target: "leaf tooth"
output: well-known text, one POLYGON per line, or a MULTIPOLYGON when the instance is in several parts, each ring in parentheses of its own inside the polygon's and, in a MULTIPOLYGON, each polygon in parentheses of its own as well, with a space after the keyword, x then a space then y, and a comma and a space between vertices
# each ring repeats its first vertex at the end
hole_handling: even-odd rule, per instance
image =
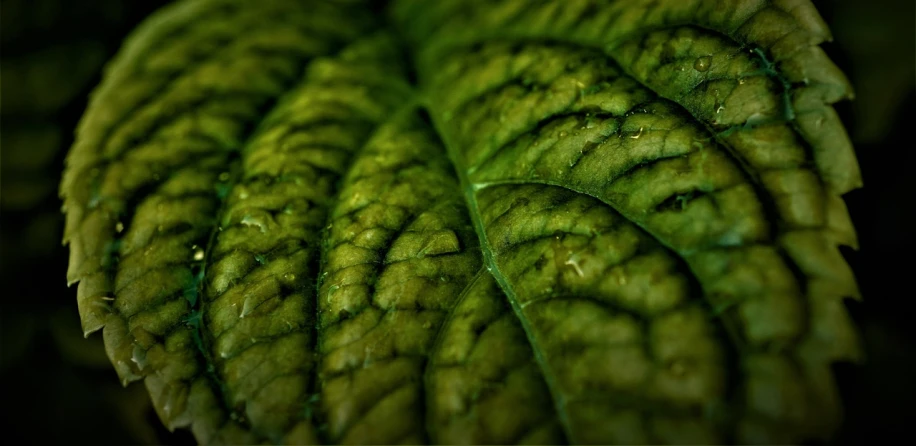
POLYGON ((103 331, 103 337, 106 353, 114 366, 122 384, 125 386, 132 382, 142 379, 145 374, 139 369, 138 364, 132 361, 134 354, 134 348, 133 339, 123 318, 115 314, 109 314, 105 322, 105 327, 103 331))

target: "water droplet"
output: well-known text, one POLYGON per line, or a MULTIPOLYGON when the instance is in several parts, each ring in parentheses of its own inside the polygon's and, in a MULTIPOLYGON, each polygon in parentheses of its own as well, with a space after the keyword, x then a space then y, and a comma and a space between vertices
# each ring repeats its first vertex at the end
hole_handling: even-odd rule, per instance
POLYGON ((330 303, 332 295, 340 288, 340 286, 336 284, 329 286, 327 294, 327 302, 330 303))
POLYGON ((200 261, 204 260, 205 254, 204 250, 199 248, 194 251, 193 258, 196 261, 200 261))
POLYGON ((700 72, 704 72, 708 71, 711 65, 712 61, 712 56, 701 56, 695 60, 694 65, 694 69, 700 72))
POLYGON ((746 79, 744 78, 739 78, 738 82, 740 86, 741 85, 744 85, 746 83, 746 79))
POLYGON ((292 282, 296 280, 296 276, 294 273, 288 272, 289 273, 285 273, 283 276, 284 281, 288 282, 292 282))
POLYGON ((558 135, 559 138, 565 138, 568 134, 568 132, 566 131, 560 131, 558 135))
POLYGON ((639 139, 641 136, 643 132, 644 128, 642 127, 640 127, 638 131, 635 135, 631 135, 630 138, 633 139, 639 139))
POLYGON ((723 104, 722 106, 721 103, 717 108, 716 110, 716 114, 720 114, 725 108, 723 104))
POLYGON ((246 297, 243 304, 243 307, 239 316, 240 320, 252 312, 257 305, 254 303, 254 299, 250 297, 246 297))
POLYGON ((131 357, 131 361, 135 363, 141 371, 146 367, 147 363, 147 352, 143 348, 136 344, 134 344, 131 357))
POLYGON ((117 222, 115 226, 116 232, 119 233, 123 232, 124 228, 124 224, 121 222, 117 222))

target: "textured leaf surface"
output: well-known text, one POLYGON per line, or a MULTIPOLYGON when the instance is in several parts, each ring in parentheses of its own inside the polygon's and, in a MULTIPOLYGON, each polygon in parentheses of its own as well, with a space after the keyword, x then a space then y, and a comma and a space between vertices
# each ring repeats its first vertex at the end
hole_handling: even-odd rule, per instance
POLYGON ((859 293, 837 246, 857 244, 841 195, 860 184, 854 153, 830 104, 852 95, 844 78, 816 46, 830 36, 809 1, 546 1, 393 1, 387 31, 365 5, 349 2, 188 0, 162 11, 138 30, 115 60, 83 119, 62 185, 71 253, 69 280, 80 284, 77 293, 85 333, 103 329, 108 354, 124 383, 143 378, 163 421, 171 428, 190 426, 200 442, 385 443, 784 443, 830 439, 843 415, 830 368, 835 361, 859 359, 858 339, 841 301, 859 293))

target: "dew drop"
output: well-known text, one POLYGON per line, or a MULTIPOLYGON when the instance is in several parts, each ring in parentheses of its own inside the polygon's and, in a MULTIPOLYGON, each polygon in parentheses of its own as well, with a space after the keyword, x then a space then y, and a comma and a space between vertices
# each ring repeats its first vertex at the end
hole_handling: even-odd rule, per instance
POLYGON ((252 302, 255 301, 250 297, 246 297, 244 301, 242 309, 239 315, 240 320, 241 319, 250 314, 254 309, 256 305, 252 302))
POLYGON ((744 85, 746 83, 746 79, 744 78, 739 78, 738 82, 740 86, 741 85, 744 85))
POLYGON ((640 127, 638 131, 635 135, 631 135, 630 138, 633 139, 639 139, 641 136, 643 132, 644 128, 642 127, 640 127))
POLYGON ((134 344, 131 357, 131 361, 135 363, 141 371, 146 367, 147 363, 147 352, 143 348, 136 344, 134 344))
POLYGON ((327 299, 328 304, 329 302, 330 304, 332 295, 341 287, 335 283, 334 285, 332 285, 328 288, 327 299))
POLYGON ((704 72, 708 71, 711 65, 712 61, 712 56, 701 56, 695 60, 694 65, 694 69, 700 72, 704 72))
POLYGON ((563 138, 565 138, 568 134, 568 132, 566 131, 561 131, 560 133, 559 131, 558 137, 563 138))
POLYGON ((204 250, 200 248, 196 248, 193 255, 193 259, 196 261, 200 261, 204 260, 205 254, 204 250))
POLYGON ((123 232, 124 228, 124 224, 121 222, 117 222, 115 228, 117 233, 119 233, 123 232))

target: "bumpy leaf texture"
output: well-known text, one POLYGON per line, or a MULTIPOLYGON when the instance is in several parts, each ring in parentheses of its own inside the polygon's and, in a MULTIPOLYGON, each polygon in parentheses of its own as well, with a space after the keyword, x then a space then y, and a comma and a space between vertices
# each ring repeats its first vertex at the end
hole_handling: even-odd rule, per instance
POLYGON ((856 237, 841 195, 861 184, 853 150, 831 103, 852 96, 848 82, 817 46, 831 35, 809 0, 489 0, 393 1, 383 16, 360 2, 183 0, 152 16, 126 43, 93 96, 68 159, 63 185, 71 270, 86 335, 102 328, 108 355, 124 383, 143 379, 166 426, 190 428, 201 443, 790 443, 831 439, 843 416, 830 365, 860 357, 858 338, 841 301, 859 293, 838 245, 856 246, 856 237))

